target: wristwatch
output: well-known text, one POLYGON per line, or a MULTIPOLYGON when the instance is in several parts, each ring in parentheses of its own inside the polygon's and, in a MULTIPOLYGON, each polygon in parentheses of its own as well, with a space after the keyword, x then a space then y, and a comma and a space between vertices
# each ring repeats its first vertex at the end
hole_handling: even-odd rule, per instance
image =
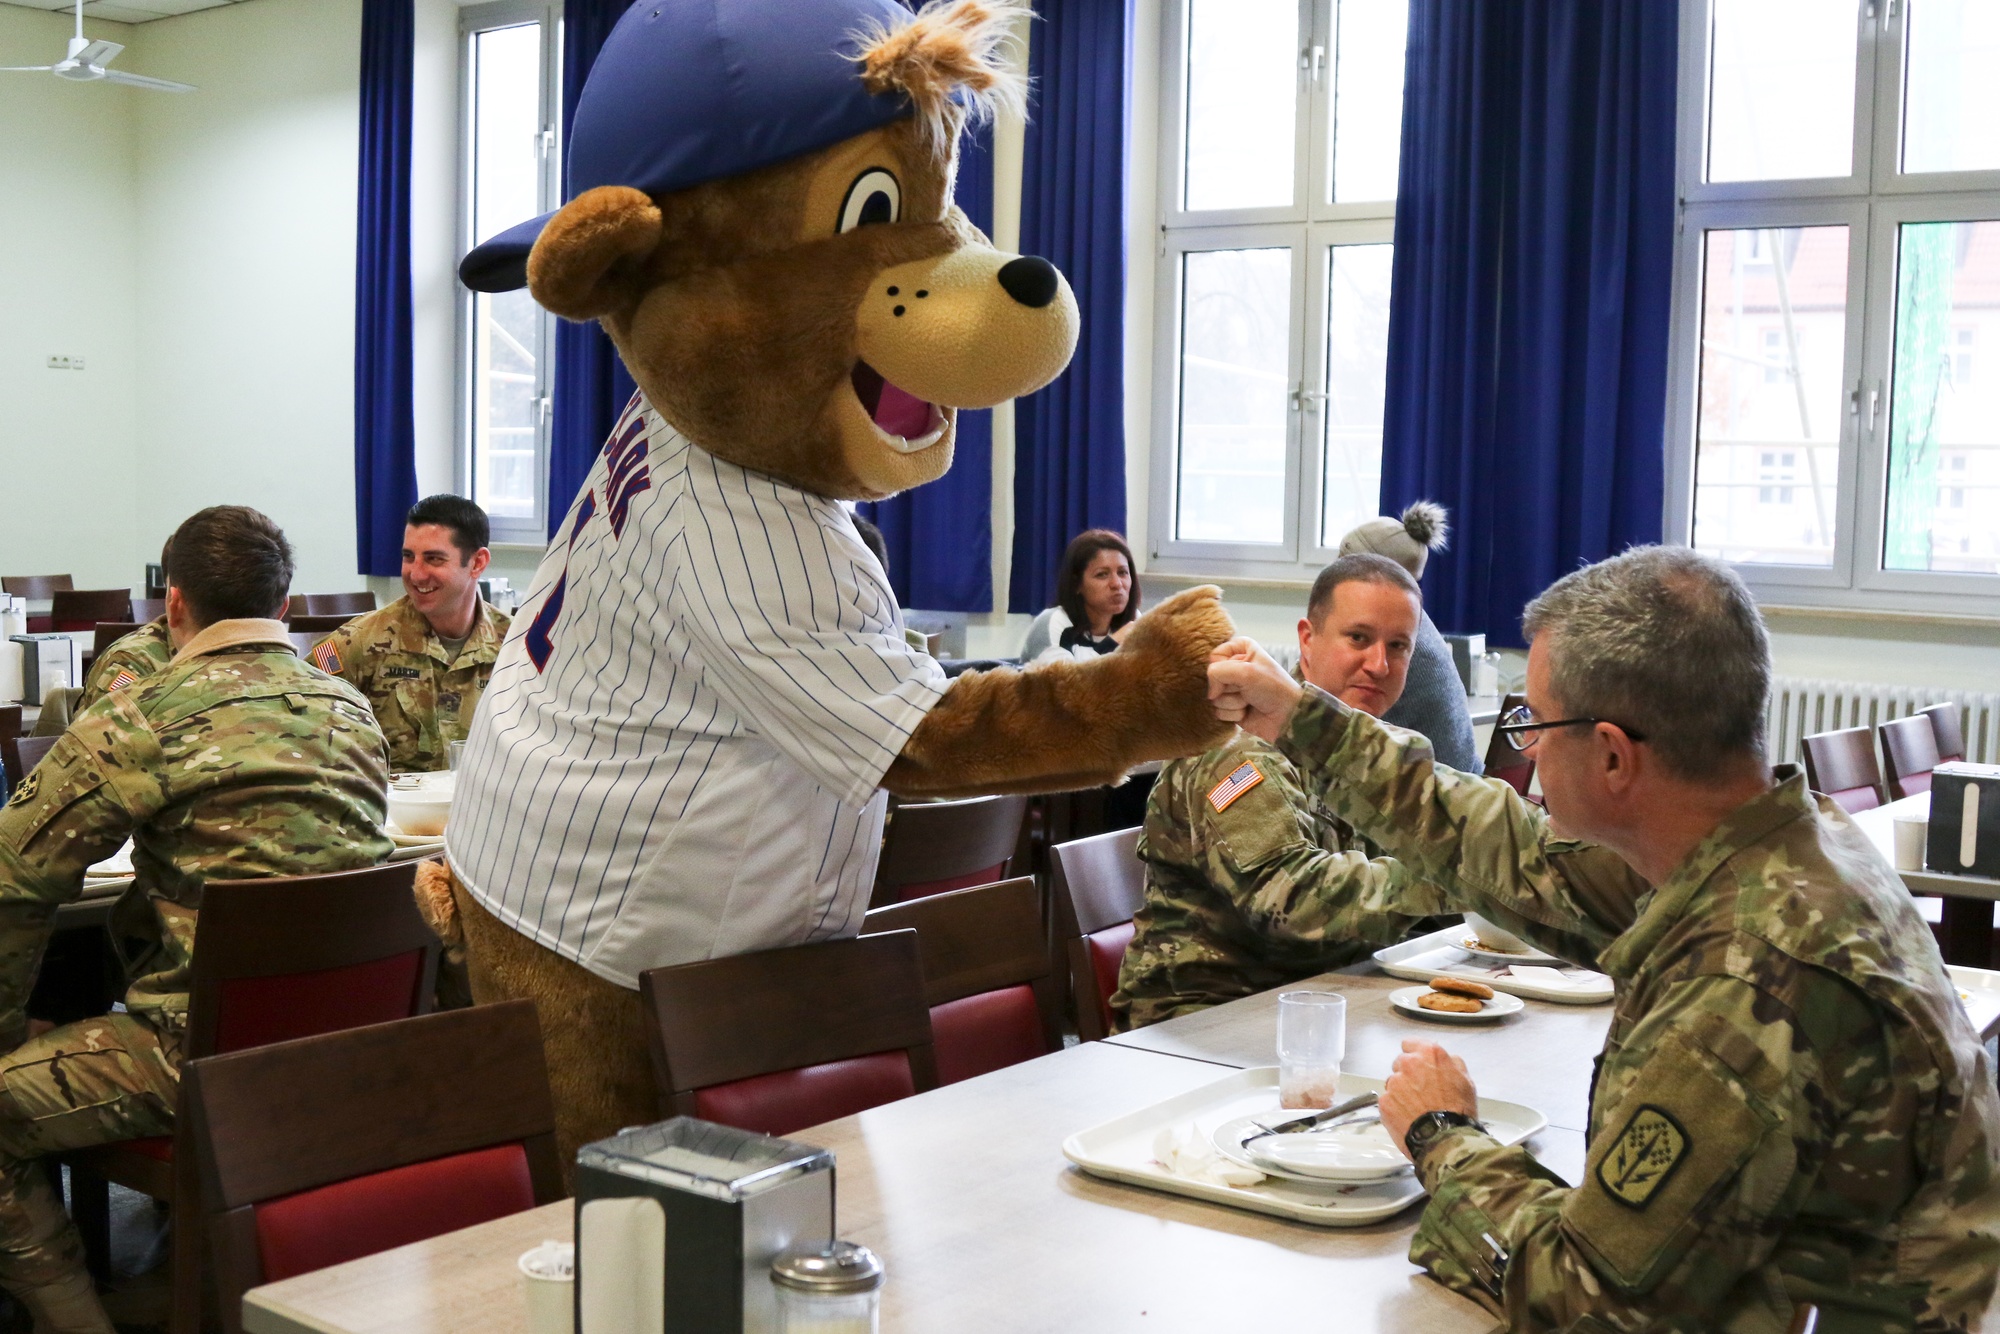
POLYGON ((1474 1118, 1454 1111, 1433 1110, 1418 1117, 1411 1123, 1404 1137, 1404 1145, 1413 1163, 1420 1163, 1427 1148, 1451 1129, 1470 1127, 1484 1131, 1485 1127, 1474 1118))

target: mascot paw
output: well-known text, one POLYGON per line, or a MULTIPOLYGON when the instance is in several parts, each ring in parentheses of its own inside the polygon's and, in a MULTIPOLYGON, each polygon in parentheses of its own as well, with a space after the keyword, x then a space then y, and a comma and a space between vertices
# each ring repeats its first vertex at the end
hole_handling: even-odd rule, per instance
POLYGON ((1198 753, 1223 742, 1234 728, 1218 721, 1208 698, 1208 664, 1211 653, 1235 633, 1232 621, 1220 603, 1220 589, 1208 584, 1180 592, 1139 617, 1119 650, 1104 661, 1117 663, 1129 681, 1130 697, 1135 708, 1128 721, 1143 759, 1168 759, 1198 753))
POLYGON ((462 964, 466 955, 463 925, 454 896, 452 874, 442 861, 426 860, 417 866, 413 895, 419 914, 444 945, 444 959, 453 964, 462 964))

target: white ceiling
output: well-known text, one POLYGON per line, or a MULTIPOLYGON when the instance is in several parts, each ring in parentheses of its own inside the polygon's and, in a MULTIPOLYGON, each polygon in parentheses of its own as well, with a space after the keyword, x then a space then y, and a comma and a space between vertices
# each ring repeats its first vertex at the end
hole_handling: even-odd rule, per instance
MULTIPOLYGON (((245 0, 85 0, 83 11, 87 18, 128 23, 142 23, 155 19, 238 3, 245 0)), ((29 8, 73 14, 75 9, 74 0, 0 0, 0 2, 29 8)))

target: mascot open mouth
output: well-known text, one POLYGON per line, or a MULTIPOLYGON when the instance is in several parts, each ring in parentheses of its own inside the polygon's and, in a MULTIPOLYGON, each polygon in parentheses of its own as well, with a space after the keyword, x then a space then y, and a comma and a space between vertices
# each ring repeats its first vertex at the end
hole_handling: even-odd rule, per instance
POLYGON ((919 398, 889 381, 864 361, 857 361, 850 376, 855 395, 886 444, 900 452, 913 453, 934 445, 941 438, 947 423, 946 412, 937 405, 919 398))

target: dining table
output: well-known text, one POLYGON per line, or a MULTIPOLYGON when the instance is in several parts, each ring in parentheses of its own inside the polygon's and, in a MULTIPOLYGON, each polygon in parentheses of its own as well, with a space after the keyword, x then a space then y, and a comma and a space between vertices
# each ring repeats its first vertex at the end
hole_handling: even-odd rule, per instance
MULTIPOLYGON (((1994 901, 2000 901, 2000 879, 1929 869, 1896 869, 1899 876, 1913 894, 1943 897, 1941 948, 1949 961, 1981 968, 1993 966, 1994 901)), ((1930 794, 1925 790, 1870 809, 1851 813, 1850 818, 1869 838, 1890 865, 1895 867, 1894 826, 1896 819, 1929 819, 1930 794)))

